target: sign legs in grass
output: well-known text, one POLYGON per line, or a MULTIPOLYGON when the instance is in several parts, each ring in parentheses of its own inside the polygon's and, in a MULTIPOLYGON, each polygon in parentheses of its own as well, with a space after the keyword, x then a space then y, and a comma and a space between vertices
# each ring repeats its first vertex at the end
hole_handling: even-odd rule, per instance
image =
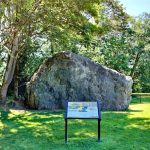
POLYGON ((67 119, 65 119, 65 142, 67 145, 68 141, 68 127, 67 129, 68 125, 67 119))
POLYGON ((100 103, 100 101, 94 102, 70 102, 66 101, 66 105, 65 118, 65 143, 68 143, 68 119, 94 119, 98 120, 98 131, 97 129, 98 135, 98 142, 100 142, 100 131, 101 125, 100 127, 101 120, 100 103))

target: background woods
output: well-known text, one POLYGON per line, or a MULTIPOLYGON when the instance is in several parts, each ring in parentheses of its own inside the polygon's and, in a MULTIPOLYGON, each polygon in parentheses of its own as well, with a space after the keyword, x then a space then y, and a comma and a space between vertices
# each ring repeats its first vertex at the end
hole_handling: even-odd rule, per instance
POLYGON ((125 13, 123 8, 118 1, 114 0, 81 0, 83 1, 75 0, 30 0, 19 0, 3 1, 0 2, 0 95, 1 103, 5 103, 7 99, 7 96, 13 96, 19 99, 19 95, 23 96, 25 84, 41 63, 46 58, 52 56, 56 53, 62 51, 70 51, 84 55, 97 62, 105 65, 125 74, 132 76, 134 82, 134 86, 133 88, 134 92, 150 92, 150 14, 146 13, 134 18, 125 13))

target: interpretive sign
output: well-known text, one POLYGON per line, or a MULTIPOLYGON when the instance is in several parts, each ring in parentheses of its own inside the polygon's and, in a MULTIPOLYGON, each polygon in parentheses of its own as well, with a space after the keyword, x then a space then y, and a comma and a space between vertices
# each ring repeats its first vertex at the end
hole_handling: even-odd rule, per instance
POLYGON ((65 140, 66 144, 68 140, 67 123, 67 119, 98 119, 98 140, 100 143, 100 124, 101 118, 100 107, 100 103, 99 101, 95 102, 70 102, 66 101, 66 105, 65 120, 65 140))
POLYGON ((68 102, 68 107, 67 118, 99 118, 98 109, 97 102, 68 102))

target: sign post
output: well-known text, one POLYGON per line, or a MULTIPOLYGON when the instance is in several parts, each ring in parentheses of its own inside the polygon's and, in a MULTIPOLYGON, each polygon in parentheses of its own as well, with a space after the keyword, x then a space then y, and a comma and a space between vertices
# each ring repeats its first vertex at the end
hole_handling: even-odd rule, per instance
POLYGON ((65 143, 68 143, 68 127, 67 129, 68 125, 66 117, 65 120, 65 143))
POLYGON ((100 128, 101 116, 100 105, 100 101, 94 102, 70 102, 66 101, 65 119, 65 143, 68 143, 68 119, 97 119, 98 121, 98 142, 100 142, 100 128))

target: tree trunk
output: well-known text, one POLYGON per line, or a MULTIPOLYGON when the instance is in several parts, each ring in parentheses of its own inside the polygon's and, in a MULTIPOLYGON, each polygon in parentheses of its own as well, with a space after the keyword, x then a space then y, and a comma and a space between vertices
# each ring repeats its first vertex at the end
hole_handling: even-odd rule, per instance
POLYGON ((136 56, 134 64, 130 74, 131 77, 134 78, 134 74, 137 66, 142 53, 145 51, 139 51, 136 56))
POLYGON ((14 79, 13 90, 15 98, 16 99, 17 99, 19 94, 18 93, 18 89, 19 79, 18 74, 19 76, 19 65, 17 61, 16 63, 16 67, 14 73, 14 77, 13 81, 14 79))
POLYGON ((3 81, 0 93, 0 99, 2 103, 2 104, 6 102, 6 100, 8 88, 13 78, 14 72, 16 66, 16 62, 18 53, 18 34, 16 33, 14 33, 14 36, 11 47, 11 52, 7 62, 7 66, 5 72, 3 81))

